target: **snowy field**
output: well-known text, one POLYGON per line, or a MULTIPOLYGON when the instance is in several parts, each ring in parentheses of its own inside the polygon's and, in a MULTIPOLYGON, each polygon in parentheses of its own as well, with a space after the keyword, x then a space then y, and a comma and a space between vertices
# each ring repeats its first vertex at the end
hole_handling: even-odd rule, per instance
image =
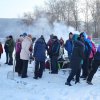
POLYGON ((85 81, 81 79, 81 83, 79 84, 74 84, 74 80, 72 83, 73 86, 70 87, 65 85, 65 82, 68 76, 68 72, 65 73, 65 74, 60 70, 58 74, 54 75, 53 74, 49 74, 49 71, 47 70, 44 71, 43 78, 37 80, 33 79, 34 67, 34 62, 31 64, 29 64, 28 73, 28 75, 29 77, 25 79, 19 78, 15 72, 15 75, 14 80, 8 79, 7 78, 7 74, 8 72, 13 70, 13 66, 9 66, 4 64, 5 62, 5 54, 4 52, 0 61, 1 64, 0 69, 0 100, 100 100, 100 73, 99 69, 98 71, 93 79, 93 84, 95 85, 88 85, 85 81))

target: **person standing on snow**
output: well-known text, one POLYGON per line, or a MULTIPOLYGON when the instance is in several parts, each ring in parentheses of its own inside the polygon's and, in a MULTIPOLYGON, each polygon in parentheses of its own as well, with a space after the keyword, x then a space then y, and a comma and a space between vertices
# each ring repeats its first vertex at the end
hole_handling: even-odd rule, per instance
POLYGON ((48 50, 47 53, 48 54, 50 59, 51 59, 51 55, 52 49, 51 50, 53 43, 53 34, 51 34, 50 37, 49 41, 47 43, 48 50))
POLYGON ((92 44, 92 48, 89 58, 88 70, 88 74, 90 72, 92 67, 92 63, 94 56, 96 52, 96 47, 92 40, 92 39, 89 35, 88 38, 91 42, 92 44))
POLYGON ((0 44, 0 60, 1 58, 1 54, 3 53, 3 49, 1 41, 0 44))
POLYGON ((27 78, 28 76, 27 75, 28 61, 30 57, 30 51, 31 53, 30 48, 32 44, 32 36, 30 35, 26 36, 28 35, 26 33, 22 34, 24 35, 24 38, 22 42, 22 46, 20 54, 20 60, 21 58, 23 65, 22 63, 22 68, 21 77, 23 78, 27 78))
POLYGON ((34 77, 33 78, 35 79, 42 78, 43 74, 43 71, 45 67, 45 62, 46 56, 45 51, 46 53, 47 48, 43 35, 41 35, 41 36, 36 42, 34 48, 34 52, 33 56, 35 59, 35 66, 34 77))
POLYGON ((65 81, 65 85, 73 86, 70 84, 72 83, 70 83, 74 76, 76 75, 76 77, 75 84, 81 81, 79 80, 80 76, 81 64, 82 59, 84 59, 84 44, 80 41, 78 40, 78 36, 79 35, 75 34, 73 36, 73 41, 74 45, 71 59, 70 63, 71 71, 70 75, 68 77, 66 83, 65 81))
POLYGON ((91 81, 92 81, 94 75, 97 71, 97 70, 100 65, 100 44, 97 49, 97 51, 95 55, 92 63, 92 67, 90 72, 87 78, 87 82, 89 85, 93 85, 91 81))
POLYGON ((58 39, 57 36, 53 36, 53 43, 51 49, 51 74, 58 74, 58 61, 57 63, 59 55, 60 44, 58 39))
POLYGON ((15 49, 15 57, 16 59, 15 72, 19 73, 18 74, 18 76, 21 76, 22 68, 22 60, 20 58, 21 46, 21 42, 23 42, 19 39, 21 38, 17 39, 15 49))
POLYGON ((8 47, 9 37, 7 35, 6 40, 4 45, 4 49, 6 54, 6 60, 5 64, 8 64, 9 59, 7 58, 9 58, 9 54, 8 47))
POLYGON ((15 45, 13 38, 13 36, 11 34, 9 37, 8 44, 8 48, 9 60, 8 65, 13 65, 13 53, 15 45))
POLYGON ((70 61, 72 53, 73 47, 73 42, 72 37, 73 39, 73 33, 71 31, 69 34, 69 38, 66 42, 65 45, 65 49, 68 53, 68 57, 70 61))
POLYGON ((63 54, 64 56, 64 41, 62 37, 61 37, 59 41, 60 43, 59 55, 58 59, 59 63, 59 68, 62 68, 63 63, 64 59, 63 54))
POLYGON ((92 44, 90 40, 86 37, 86 33, 85 32, 81 32, 80 35, 80 42, 81 40, 84 44, 85 46, 85 52, 84 50, 85 58, 83 61, 82 70, 82 74, 81 78, 86 79, 88 75, 88 71, 89 59, 92 48, 92 44))

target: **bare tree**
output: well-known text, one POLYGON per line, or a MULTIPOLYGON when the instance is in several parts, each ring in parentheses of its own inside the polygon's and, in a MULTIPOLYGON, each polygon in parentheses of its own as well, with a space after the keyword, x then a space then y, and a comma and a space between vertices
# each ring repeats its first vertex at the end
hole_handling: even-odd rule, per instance
POLYGON ((100 25, 99 22, 100 24, 100 1, 98 0, 92 0, 94 1, 90 0, 91 4, 89 5, 92 18, 93 25, 94 27, 94 33, 97 34, 98 34, 98 33, 100 30, 99 31, 100 27, 99 29, 100 25))
POLYGON ((76 30, 78 30, 79 24, 78 16, 79 14, 78 1, 79 0, 72 0, 72 7, 73 5, 72 10, 73 20, 74 18, 73 22, 76 24, 74 26, 76 30))
POLYGON ((32 26, 34 19, 34 14, 30 12, 27 12, 26 14, 25 12, 22 18, 21 23, 27 27, 28 31, 30 31, 30 26, 32 26))

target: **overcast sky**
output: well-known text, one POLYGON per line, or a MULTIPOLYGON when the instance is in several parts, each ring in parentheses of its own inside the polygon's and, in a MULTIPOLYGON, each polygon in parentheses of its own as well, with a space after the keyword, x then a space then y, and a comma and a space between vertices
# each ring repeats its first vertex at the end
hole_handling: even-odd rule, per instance
POLYGON ((44 0, 0 0, 0 18, 17 18, 17 17, 22 15, 24 12, 33 11, 34 7, 37 6, 43 6, 44 4, 44 0))

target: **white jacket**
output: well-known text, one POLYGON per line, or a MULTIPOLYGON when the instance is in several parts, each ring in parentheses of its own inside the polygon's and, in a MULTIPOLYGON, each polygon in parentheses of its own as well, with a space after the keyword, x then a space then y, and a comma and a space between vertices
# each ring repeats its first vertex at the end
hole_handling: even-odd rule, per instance
POLYGON ((20 59, 25 60, 29 60, 30 54, 30 53, 29 49, 32 43, 32 40, 28 37, 26 36, 22 42, 22 47, 20 55, 20 59))

